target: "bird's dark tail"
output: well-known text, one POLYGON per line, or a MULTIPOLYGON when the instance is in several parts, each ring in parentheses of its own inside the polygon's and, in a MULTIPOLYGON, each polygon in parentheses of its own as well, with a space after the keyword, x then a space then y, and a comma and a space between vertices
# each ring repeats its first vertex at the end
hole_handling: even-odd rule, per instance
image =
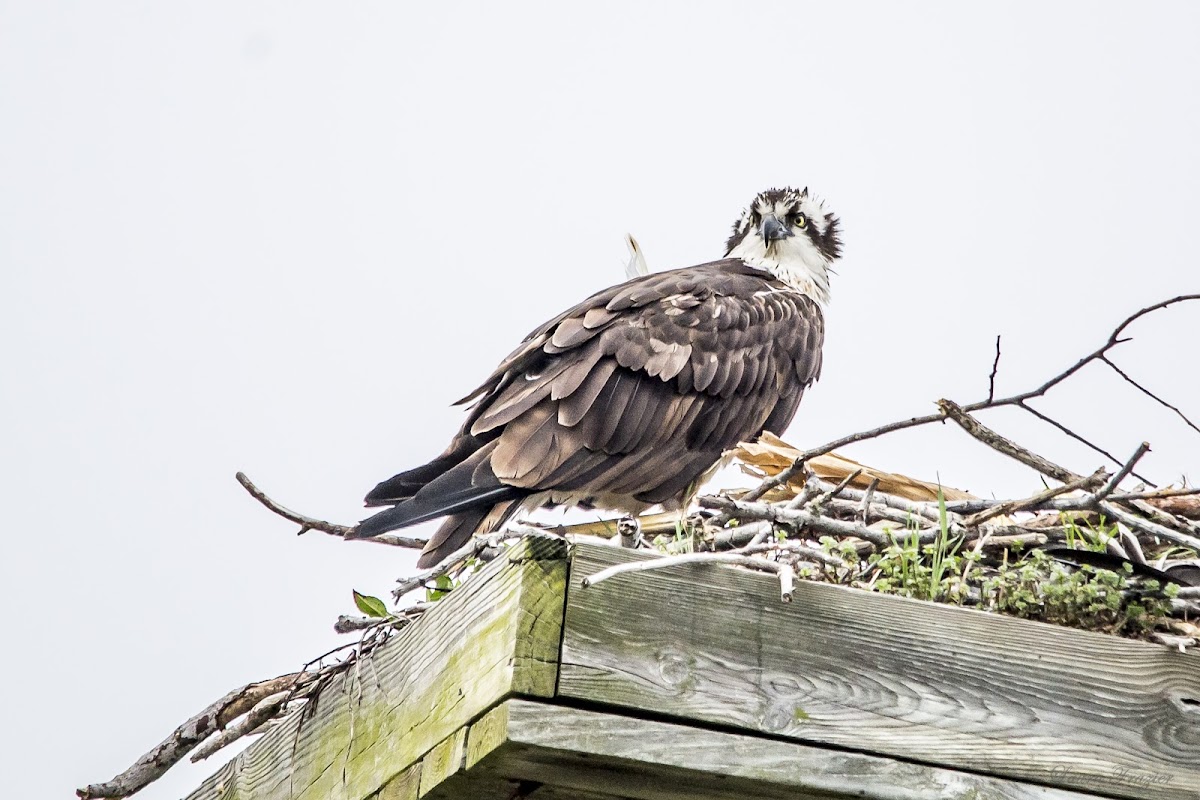
POLYGON ((396 475, 378 484, 364 499, 365 505, 369 506, 394 505, 412 497, 429 483, 464 461, 486 446, 488 440, 473 436, 459 434, 451 443, 444 453, 429 463, 396 475))
MULTIPOLYGON (((502 483, 492 470, 489 458, 497 443, 491 442, 479 449, 470 456, 430 480, 401 502, 364 520, 345 536, 349 539, 368 538, 440 517, 450 517, 426 545, 418 566, 428 566, 462 546, 498 506, 512 506, 502 517, 506 518, 528 491, 502 483)), ((438 463, 434 462, 393 479, 410 476, 438 463)))
POLYGON ((499 530, 520 505, 520 500, 508 500, 492 506, 482 506, 463 513, 448 516, 433 536, 428 540, 417 563, 417 568, 424 569, 434 566, 467 543, 475 534, 488 534, 499 530))

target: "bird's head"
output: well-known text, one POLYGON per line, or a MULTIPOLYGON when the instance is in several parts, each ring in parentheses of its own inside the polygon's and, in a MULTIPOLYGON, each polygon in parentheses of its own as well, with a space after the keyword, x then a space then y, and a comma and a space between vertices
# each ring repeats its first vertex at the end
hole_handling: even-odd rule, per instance
POLYGON ((752 266, 769 271, 783 282, 823 303, 829 300, 829 276, 831 264, 839 257, 841 248, 839 221, 816 197, 810 195, 807 188, 800 190, 786 188, 768 190, 759 194, 734 224, 732 234, 726 243, 726 256, 741 259, 752 266))

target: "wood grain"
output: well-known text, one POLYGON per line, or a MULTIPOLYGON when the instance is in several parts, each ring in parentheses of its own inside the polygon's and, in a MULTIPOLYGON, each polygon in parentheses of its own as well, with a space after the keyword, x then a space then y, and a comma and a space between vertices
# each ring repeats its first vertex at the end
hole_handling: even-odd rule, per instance
POLYGON ((191 795, 189 800, 232 798, 239 800, 360 800, 370 795, 475 718, 512 693, 549 697, 554 691, 567 569, 565 545, 552 540, 527 540, 507 551, 423 616, 326 688, 310 718, 292 717, 237 756, 191 795))
POLYGON ((378 793, 372 796, 372 800, 417 800, 420 795, 421 769, 422 765, 419 761, 391 779, 382 787, 378 793))
POLYGON ((822 584, 797 582, 794 603, 782 604, 774 578, 727 567, 686 566, 620 576, 582 590, 579 579, 605 567, 642 556, 614 548, 579 545, 572 562, 558 696, 654 714, 1034 782, 1135 798, 1195 798, 1200 791, 1200 654, 1182 654, 1162 646, 822 584))
MULTIPOLYGON (((822 800, 853 797, 875 800, 942 800, 946 798, 970 798, 974 800, 1080 800, 1097 797, 1065 790, 1025 785, 1007 780, 867 755, 842 752, 748 734, 739 734, 516 699, 503 703, 506 739, 465 774, 483 773, 541 783, 541 790, 570 798, 572 792, 603 792, 602 796, 659 800, 822 800)), ((489 795, 459 795, 485 798, 489 795)))

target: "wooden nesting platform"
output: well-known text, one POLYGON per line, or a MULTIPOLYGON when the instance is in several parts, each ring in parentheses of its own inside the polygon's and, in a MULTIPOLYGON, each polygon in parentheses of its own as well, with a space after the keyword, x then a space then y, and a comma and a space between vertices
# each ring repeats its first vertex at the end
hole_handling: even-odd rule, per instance
POLYGON ((191 800, 411 800, 418 798, 536 799, 885 798, 896 800, 1057 800, 1098 796, 1193 800, 1200 795, 1200 653, 817 583, 797 582, 793 603, 782 603, 775 577, 724 566, 696 565, 625 574, 583 589, 580 579, 610 565, 649 556, 615 548, 526 539, 328 687, 307 718, 293 717, 258 740, 190 795, 191 800))

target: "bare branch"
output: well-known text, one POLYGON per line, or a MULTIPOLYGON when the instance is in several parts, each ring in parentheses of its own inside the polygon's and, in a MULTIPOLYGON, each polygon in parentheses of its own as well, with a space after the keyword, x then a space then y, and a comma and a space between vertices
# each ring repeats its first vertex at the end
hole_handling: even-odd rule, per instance
POLYGON ((77 789, 77 796, 86 800, 93 798, 123 798, 135 793, 157 779, 209 736, 223 728, 237 717, 247 712, 264 699, 295 685, 305 677, 304 672, 280 676, 270 680, 247 684, 231 691, 176 728, 165 740, 141 757, 129 768, 109 781, 77 789))
POLYGON ((872 479, 864 493, 862 500, 862 509, 861 514, 862 522, 865 526, 870 524, 869 514, 874 495, 879 483, 879 477, 872 478, 872 479))
POLYGON ((849 484, 862 473, 863 469, 859 468, 848 474, 835 486, 828 489, 810 501, 799 505, 803 505, 811 510, 818 510, 827 502, 831 499, 840 495, 842 491, 846 489, 849 484))
MULTIPOLYGON (((1106 457, 1114 464, 1118 465, 1122 464, 1119 458, 1075 432, 1056 420, 1048 416, 1022 401, 1017 406, 1050 425, 1074 440, 1086 446, 1095 452, 1106 457)), ((1155 485, 1146 478, 1134 472, 1134 476, 1150 485, 1155 485)))
POLYGON ((791 508, 799 508, 808 504, 813 498, 818 496, 821 492, 822 481, 814 474, 810 473, 800 492, 796 494, 795 498, 788 502, 786 507, 791 508))
POLYGON ((706 552, 704 553, 690 553, 672 556, 664 556, 650 560, 629 562, 608 567, 582 579, 581 584, 583 588, 587 588, 621 574, 667 568, 687 564, 725 564, 745 567, 753 570, 773 573, 780 577, 782 602, 790 602, 795 573, 789 565, 737 553, 721 552, 723 553, 706 552))
POLYGON ((964 519, 962 524, 967 527, 975 527, 998 516, 1010 514, 1040 506, 1048 500, 1071 491, 1089 488, 1103 481, 1107 474, 1103 469, 1098 469, 1092 475, 1048 489, 1026 498, 1004 501, 991 506, 964 519))
POLYGON ((1200 428, 1195 424, 1177 407, 1161 398, 1140 384, 1121 369, 1106 356, 1102 356, 1101 360, 1117 373, 1122 378, 1144 394, 1158 403, 1172 411, 1186 424, 1200 434, 1200 428))
POLYGON ((745 495, 744 499, 751 502, 759 499, 770 491, 789 482, 794 476, 804 470, 806 461, 815 456, 806 451, 794 460, 790 465, 778 473, 763 480, 760 484, 745 495))
POLYGON ((1018 445, 985 426, 952 401, 946 399, 942 399, 937 402, 938 407, 969 434, 990 447, 1033 468, 1042 474, 1064 483, 1078 481, 1079 476, 1018 445))
POLYGON ((848 566, 842 558, 819 549, 811 547, 799 541, 784 541, 749 545, 740 549, 736 552, 747 555, 763 553, 782 552, 802 556, 810 560, 824 563, 839 568, 844 568, 848 566))
POLYGON ((1189 497, 1200 495, 1200 487, 1184 487, 1175 489, 1157 489, 1150 491, 1145 491, 1125 493, 1120 495, 1120 499, 1125 500, 1145 499, 1150 500, 1171 499, 1181 497, 1189 497))
POLYGON ((473 537, 467 544, 452 553, 434 566, 411 577, 399 580, 397 586, 392 593, 394 600, 398 601, 406 594, 425 585, 430 581, 446 575, 467 559, 478 556, 481 550, 487 546, 487 539, 482 537, 473 537))
POLYGON ((1095 493, 1094 498, 1097 502, 1103 500, 1113 492, 1121 481, 1130 474, 1138 461, 1150 450, 1149 442, 1142 442, 1131 457, 1116 474, 1112 476, 1102 488, 1095 493))
MULTIPOLYGON (((698 499, 701 506, 726 511, 740 519, 764 519, 795 527, 800 526, 837 536, 851 536, 862 539, 880 547, 885 547, 892 543, 890 536, 863 525, 834 519, 800 509, 788 509, 768 504, 739 501, 717 496, 703 496, 698 499)), ((922 540, 934 541, 934 534, 930 532, 919 534, 922 540)))
POLYGON ((1111 518, 1147 535, 1156 537, 1200 552, 1200 538, 1176 531, 1123 510, 1113 503, 1101 500, 1098 504, 1098 509, 1111 518))
POLYGON ((995 382, 998 372, 998 367, 1001 356, 1001 336, 999 333, 996 338, 995 347, 995 355, 991 370, 989 377, 989 389, 987 398, 987 402, 991 404, 994 400, 995 390, 995 382))
POLYGON ((293 694, 289 689, 268 696, 260 701, 239 721, 214 734, 195 750, 189 759, 193 763, 204 760, 226 746, 243 737, 252 734, 266 722, 284 712, 286 704, 293 694))
MULTIPOLYGON (((279 504, 268 496, 260 489, 241 471, 235 474, 237 480, 249 494, 273 513, 301 526, 297 535, 303 534, 310 530, 314 530, 344 538, 352 530, 354 526, 345 526, 310 517, 291 510, 279 504)), ((364 541, 371 541, 388 545, 416 549, 421 549, 425 546, 426 540, 389 534, 384 534, 364 541)))

